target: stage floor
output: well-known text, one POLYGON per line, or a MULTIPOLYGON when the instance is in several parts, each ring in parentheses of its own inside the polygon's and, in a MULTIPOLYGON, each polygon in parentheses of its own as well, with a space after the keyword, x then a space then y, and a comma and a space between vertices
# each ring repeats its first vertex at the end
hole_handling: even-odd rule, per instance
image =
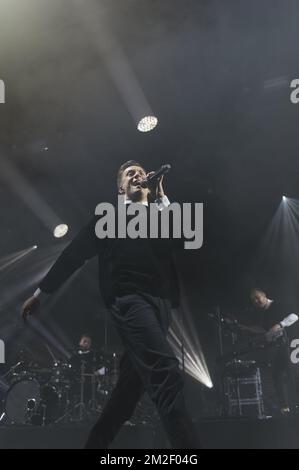
MULTIPOLYGON (((261 420, 236 420, 221 419, 205 420, 196 424, 200 432, 203 449, 299 449, 299 416, 293 416, 288 418, 261 420)), ((0 449, 82 449, 91 425, 71 424, 69 425, 56 425, 43 427, 33 426, 0 426, 0 449)), ((155 428, 145 425, 125 425, 119 434, 112 448, 117 449, 165 449, 169 447, 161 427, 155 428)))

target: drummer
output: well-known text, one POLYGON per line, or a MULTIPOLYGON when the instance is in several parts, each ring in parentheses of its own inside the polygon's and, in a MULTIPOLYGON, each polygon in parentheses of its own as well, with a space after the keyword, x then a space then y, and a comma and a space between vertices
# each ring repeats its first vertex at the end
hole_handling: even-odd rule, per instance
POLYGON ((80 369, 83 363, 85 368, 85 372, 90 372, 95 369, 96 363, 96 355, 95 351, 92 346, 92 339, 91 334, 85 333, 81 335, 78 344, 78 349, 73 355, 70 361, 72 365, 75 369, 80 369))
POLYGON ((91 353, 92 351, 92 340, 91 336, 87 333, 86 333, 82 335, 79 341, 79 349, 78 353, 86 355, 91 353))

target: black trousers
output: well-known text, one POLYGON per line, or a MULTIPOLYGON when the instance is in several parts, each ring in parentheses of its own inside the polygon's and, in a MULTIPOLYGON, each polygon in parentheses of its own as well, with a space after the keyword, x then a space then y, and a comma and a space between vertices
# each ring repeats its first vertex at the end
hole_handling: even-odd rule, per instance
POLYGON ((168 301, 145 294, 135 294, 117 298, 111 309, 112 318, 125 348, 125 353, 121 361, 119 378, 116 386, 98 421, 92 429, 85 447, 87 449, 108 449, 124 422, 130 419, 137 404, 146 390, 158 411, 162 423, 172 447, 178 449, 199 449, 199 443, 194 426, 186 410, 183 392, 184 384, 178 362, 166 338, 170 317, 170 305, 168 301))

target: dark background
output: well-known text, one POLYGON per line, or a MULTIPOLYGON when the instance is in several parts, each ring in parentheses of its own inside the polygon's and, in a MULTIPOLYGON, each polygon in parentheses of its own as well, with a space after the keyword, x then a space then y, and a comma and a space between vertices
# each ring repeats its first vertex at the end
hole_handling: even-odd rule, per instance
MULTIPOLYGON (((67 239, 71 239, 93 212, 97 203, 114 199, 116 171, 122 162, 134 158, 151 170, 168 161, 174 168, 164 184, 170 200, 204 202, 204 246, 200 251, 187 251, 179 262, 190 308, 212 374, 217 348, 214 323, 208 316, 218 305, 225 314, 238 315, 248 304, 248 290, 255 285, 265 288, 271 298, 280 297, 287 305, 286 309, 298 310, 299 301, 296 235, 290 243, 287 229, 276 241, 262 245, 267 229, 281 202, 282 194, 299 199, 298 178, 298 135, 299 107, 290 103, 290 81, 299 77, 298 42, 299 5, 297 0, 150 0, 99 0, 91 2, 64 0, 1 1, 0 22, 0 77, 6 83, 6 105, 0 105, 0 258, 37 244, 39 248, 21 262, 0 272, 0 337, 7 341, 7 353, 13 355, 26 343, 32 346, 37 340, 34 334, 23 327, 18 319, 21 302, 36 289, 39 280, 67 241, 53 238, 54 219, 64 222, 71 227, 67 239), (152 133, 140 133, 117 84, 122 78, 123 70, 111 45, 111 37, 120 48, 160 124, 152 133), (36 194, 53 212, 51 217, 43 205, 41 218, 28 203, 36 194), (99 16, 92 14, 86 22, 77 3, 81 3, 87 14, 91 3, 99 16), (116 76, 111 75, 110 61, 114 61, 116 76)), ((98 345, 103 346, 105 311, 97 290, 95 262, 91 262, 65 287, 55 301, 46 302, 42 317, 47 326, 67 344, 74 346, 83 330, 91 331, 98 345)), ((118 339, 109 325, 108 344, 110 349, 119 348, 118 339)))

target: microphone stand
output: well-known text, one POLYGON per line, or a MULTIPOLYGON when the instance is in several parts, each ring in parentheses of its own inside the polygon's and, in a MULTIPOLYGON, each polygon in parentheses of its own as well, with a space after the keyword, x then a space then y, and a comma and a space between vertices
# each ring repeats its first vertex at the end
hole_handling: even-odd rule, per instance
MULTIPOLYGON (((222 325, 223 319, 221 315, 221 311, 219 306, 216 306, 216 310, 217 328, 219 349, 220 359, 221 357, 222 359, 224 350, 223 349, 223 329, 222 325)), ((224 382, 223 371, 221 371, 220 374, 220 404, 219 415, 223 417, 227 414, 226 405, 225 383, 224 382)))
POLYGON ((104 323, 104 347, 105 361, 108 351, 108 321, 107 308, 105 308, 104 323))

